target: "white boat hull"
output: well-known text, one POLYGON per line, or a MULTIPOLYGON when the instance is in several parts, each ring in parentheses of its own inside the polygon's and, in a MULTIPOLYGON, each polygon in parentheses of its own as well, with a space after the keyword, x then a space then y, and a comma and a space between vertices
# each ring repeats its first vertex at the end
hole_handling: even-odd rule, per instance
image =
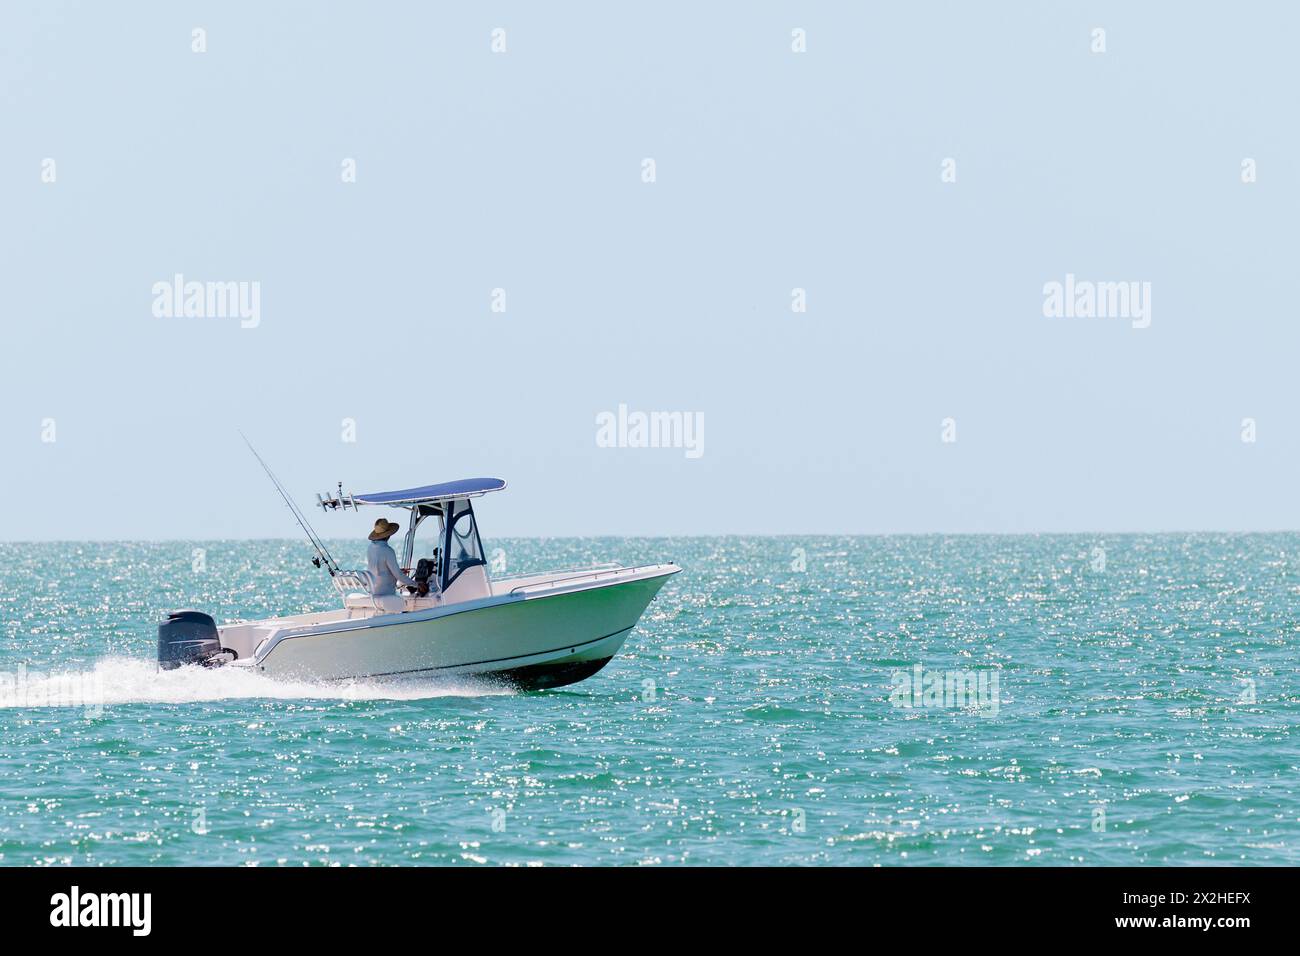
POLYGON ((535 593, 508 593, 426 611, 387 614, 359 620, 280 630, 262 644, 253 656, 229 666, 246 666, 275 677, 322 680, 374 677, 484 675, 528 690, 555 687, 581 680, 600 670, 620 649, 650 602, 676 567, 648 575, 535 593))

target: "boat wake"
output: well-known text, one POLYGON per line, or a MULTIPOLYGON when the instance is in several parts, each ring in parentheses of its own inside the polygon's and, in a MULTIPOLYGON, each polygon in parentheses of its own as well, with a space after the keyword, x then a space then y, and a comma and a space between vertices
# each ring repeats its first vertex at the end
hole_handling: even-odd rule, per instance
POLYGON ((469 678, 378 678, 323 682, 275 679, 237 668, 189 666, 160 671, 155 661, 124 657, 100 658, 90 670, 41 672, 33 668, 4 675, 0 683, 0 709, 68 706, 92 709, 121 704, 146 703, 178 704, 233 699, 328 700, 349 701, 409 701, 447 697, 501 696, 516 693, 512 688, 489 680, 469 678))

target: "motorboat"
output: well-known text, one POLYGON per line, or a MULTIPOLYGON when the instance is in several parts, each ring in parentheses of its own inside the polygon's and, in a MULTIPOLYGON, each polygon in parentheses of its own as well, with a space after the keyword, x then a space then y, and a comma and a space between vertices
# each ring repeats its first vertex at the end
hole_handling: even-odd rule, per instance
POLYGON ((503 576, 493 574, 481 543, 473 501, 507 487, 500 478, 475 478, 370 494, 331 493, 317 496, 317 505, 327 513, 373 506, 407 511, 399 564, 418 585, 407 593, 377 595, 367 570, 343 570, 268 468, 269 474, 317 551, 312 563, 327 569, 342 606, 331 610, 217 626, 212 616, 196 610, 174 611, 159 627, 159 664, 166 669, 188 664, 248 669, 268 676, 312 680, 337 680, 407 676, 483 677, 528 690, 565 686, 592 676, 614 658, 663 584, 681 569, 674 563, 633 566, 614 564, 503 576))

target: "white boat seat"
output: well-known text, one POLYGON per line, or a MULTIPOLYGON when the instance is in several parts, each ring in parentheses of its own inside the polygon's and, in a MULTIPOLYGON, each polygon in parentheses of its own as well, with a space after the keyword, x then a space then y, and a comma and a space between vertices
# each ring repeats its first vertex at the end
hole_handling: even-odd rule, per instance
POLYGON ((373 578, 367 570, 340 571, 332 579, 335 586, 343 596, 344 607, 348 610, 368 610, 383 613, 398 613, 405 610, 405 600, 399 595, 374 596, 369 592, 373 590, 373 578))
POLYGON ((367 593, 355 592, 344 596, 344 608, 351 610, 373 610, 383 613, 398 613, 404 611, 406 607, 405 599, 400 595, 373 596, 367 593))

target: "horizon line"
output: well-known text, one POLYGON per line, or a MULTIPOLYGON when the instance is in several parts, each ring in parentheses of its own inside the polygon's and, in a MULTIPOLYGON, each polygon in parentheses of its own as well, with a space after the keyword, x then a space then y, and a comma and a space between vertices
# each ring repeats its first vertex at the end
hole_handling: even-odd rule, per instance
MULTIPOLYGON (((709 534, 678 534, 498 535, 484 540, 518 539, 527 540, 641 539, 646 540, 739 538, 782 539, 813 538, 870 538, 1083 537, 1198 536, 1256 536, 1298 534, 1296 527, 1264 530, 1234 530, 1212 529, 1119 531, 904 531, 882 532, 787 532, 771 533, 733 532, 709 534)), ((128 538, 107 537, 32 539, 0 539, 0 545, 106 544, 158 544, 209 541, 241 543, 250 542, 307 542, 302 538, 292 536, 218 538, 200 537, 128 538)), ((322 536, 321 541, 366 543, 364 538, 322 536)))

